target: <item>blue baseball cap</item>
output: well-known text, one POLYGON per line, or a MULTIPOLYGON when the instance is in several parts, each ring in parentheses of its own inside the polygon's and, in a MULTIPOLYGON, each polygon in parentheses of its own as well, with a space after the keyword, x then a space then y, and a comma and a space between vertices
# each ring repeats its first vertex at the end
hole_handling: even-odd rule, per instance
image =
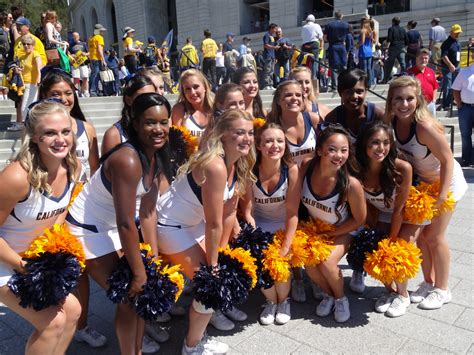
POLYGON ((31 22, 26 18, 22 16, 16 19, 15 23, 21 26, 25 25, 26 26, 31 27, 31 22))
POLYGON ((148 40, 148 43, 155 43, 156 41, 154 36, 149 36, 147 40, 148 40))
POLYGON ((235 37, 235 36, 232 32, 228 32, 226 35, 226 37, 235 37))

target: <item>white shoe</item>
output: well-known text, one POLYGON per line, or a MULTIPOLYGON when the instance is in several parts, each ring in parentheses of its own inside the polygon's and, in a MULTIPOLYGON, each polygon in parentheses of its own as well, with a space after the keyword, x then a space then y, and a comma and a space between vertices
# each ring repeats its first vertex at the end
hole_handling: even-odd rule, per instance
POLYGON ((236 307, 235 306, 230 310, 229 310, 224 313, 226 317, 234 321, 245 321, 247 318, 248 317, 246 313, 240 310, 236 307))
POLYGON ((358 293, 363 293, 365 289, 364 277, 364 273, 359 271, 353 271, 349 286, 352 291, 358 293))
POLYGON ((452 295, 449 289, 447 290, 443 290, 438 288, 434 288, 429 294, 418 306, 418 308, 427 310, 431 310, 440 308, 443 304, 451 302, 452 298, 452 295))
POLYGON ((210 320, 209 323, 217 329, 223 331, 228 331, 232 330, 235 326, 235 324, 225 316, 222 312, 218 311, 215 311, 212 315, 210 320))
POLYGON ((7 127, 7 131, 13 132, 22 131, 24 127, 24 124, 22 123, 15 122, 13 123, 7 127))
POLYGON ((160 347, 161 346, 152 339, 146 335, 144 335, 142 343, 142 353, 155 353, 159 351, 160 347))
POLYGON ((277 307, 275 319, 275 323, 279 325, 281 325, 285 324, 291 319, 290 300, 288 297, 287 299, 277 305, 277 307))
POLYGON ((291 297, 294 301, 299 302, 301 303, 306 302, 306 296, 304 287, 303 280, 299 280, 293 279, 291 287, 291 297))
POLYGON ((229 348, 228 344, 223 343, 211 338, 206 334, 204 334, 202 341, 201 341, 205 350, 209 351, 213 354, 225 354, 228 352, 229 348))
POLYGON ((156 322, 148 322, 148 320, 145 324, 145 334, 147 335, 154 340, 159 343, 162 343, 168 341, 170 337, 169 333, 165 330, 160 327, 156 322))
POLYGON ((186 313, 186 311, 184 307, 174 304, 169 311, 169 314, 173 316, 184 316, 186 313))
POLYGON ((265 304, 263 306, 264 308, 261 314, 259 319, 261 324, 264 325, 269 325, 274 323, 276 311, 277 311, 277 305, 271 301, 267 300, 265 304))
POLYGON ((74 336, 74 340, 79 342, 83 342, 87 343, 90 347, 95 348, 101 347, 105 345, 107 342, 107 338, 103 335, 98 332, 94 329, 87 326, 85 328, 76 331, 74 336))
POLYGON ((158 316, 155 320, 156 322, 163 323, 169 322, 171 319, 170 313, 166 312, 161 315, 158 316))
POLYGON ((387 290, 385 290, 375 303, 375 311, 379 313, 385 313, 389 308, 393 300, 396 296, 396 294, 387 290))
POLYGON ((322 300, 324 296, 324 292, 316 283, 312 282, 311 282, 313 298, 314 298, 317 300, 322 300))
POLYGON ((331 312, 334 306, 334 297, 325 294, 322 301, 319 304, 316 309, 316 314, 321 317, 323 317, 328 316, 331 312))
POLYGON ((434 288, 434 286, 424 281, 419 285, 419 288, 415 291, 410 294, 410 299, 411 303, 419 303, 423 301, 434 288))
POLYGON ((410 298, 398 294, 393 300, 387 311, 385 313, 386 316, 393 318, 398 317, 406 313, 407 310, 410 304, 410 298))
POLYGON ((202 342, 198 343, 195 347, 189 347, 186 345, 186 341, 184 341, 183 344, 182 348, 181 355, 213 355, 213 353, 208 350, 206 350, 203 346, 202 342))
POLYGON ((343 297, 334 301, 334 315, 335 321, 339 323, 343 323, 347 321, 350 317, 350 313, 349 302, 346 296, 343 297))

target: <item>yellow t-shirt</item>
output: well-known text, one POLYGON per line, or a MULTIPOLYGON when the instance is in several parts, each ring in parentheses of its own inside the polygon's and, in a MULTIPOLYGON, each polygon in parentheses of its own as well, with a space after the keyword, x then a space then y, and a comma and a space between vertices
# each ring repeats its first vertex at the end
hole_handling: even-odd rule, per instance
POLYGON ((133 39, 130 37, 126 37, 123 41, 124 51, 124 55, 135 55, 135 52, 132 52, 128 50, 128 47, 132 47, 133 49, 133 39))
MULTIPOLYGON (((35 44, 34 51, 38 53, 41 57, 43 65, 47 65, 47 59, 43 43, 41 41, 39 38, 30 33, 29 33, 31 37, 35 39, 35 44)), ((20 36, 16 41, 14 45, 14 57, 19 58, 26 55, 22 44, 21 41, 22 36, 20 36)))
POLYGON ((26 53, 19 57, 20 63, 21 68, 22 66, 22 74, 23 80, 25 84, 36 84, 38 78, 40 74, 39 70, 35 64, 35 59, 41 55, 35 50, 31 53, 26 55, 26 53))
POLYGON ((90 60, 101 60, 102 58, 100 57, 99 50, 99 45, 101 45, 103 49, 104 47, 104 39, 102 35, 99 34, 92 36, 89 39, 88 43, 90 56, 90 60))
POLYGON ((213 39, 209 38, 203 40, 202 45, 203 58, 214 58, 216 57, 218 48, 216 43, 213 39))
POLYGON ((186 45, 182 47, 181 51, 183 52, 181 55, 180 62, 180 66, 183 67, 187 67, 193 65, 195 65, 199 63, 199 59, 195 47, 191 44, 186 44, 186 45))

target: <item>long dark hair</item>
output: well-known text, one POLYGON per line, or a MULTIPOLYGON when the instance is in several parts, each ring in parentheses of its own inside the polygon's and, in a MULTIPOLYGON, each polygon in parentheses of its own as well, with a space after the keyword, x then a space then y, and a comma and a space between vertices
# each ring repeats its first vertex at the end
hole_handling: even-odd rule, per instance
POLYGON ((130 79, 126 85, 123 94, 123 106, 121 116, 119 122, 124 129, 128 126, 131 119, 131 106, 127 102, 127 97, 129 98, 135 94, 138 90, 146 86, 150 85, 154 86, 153 82, 147 76, 143 75, 136 75, 130 79))
MULTIPOLYGON (((338 210, 340 206, 346 203, 349 189, 350 187, 350 179, 349 181, 351 166, 354 164, 353 159, 353 151, 348 132, 339 124, 325 124, 320 130, 317 138, 316 151, 321 150, 325 142, 333 135, 338 134, 345 136, 348 142, 349 150, 349 156, 345 164, 344 163, 337 172, 337 180, 335 190, 339 192, 339 197, 335 208, 335 212, 339 222, 342 217, 338 210)), ((308 169, 318 167, 320 163, 320 157, 317 153, 310 163, 308 169)))
MULTIPOLYGON (((130 120, 125 128, 128 136, 129 137, 128 142, 136 148, 140 158, 142 165, 144 168, 145 173, 149 171, 150 163, 147 158, 142 147, 141 140, 137 132, 134 127, 133 123, 141 118, 144 112, 151 107, 156 106, 165 106, 168 114, 169 119, 171 115, 171 107, 168 101, 164 96, 154 93, 144 93, 136 97, 131 107, 131 115, 130 120)), ((157 168, 159 172, 164 174, 170 183, 172 178, 170 159, 169 141, 168 139, 163 147, 155 152, 155 156, 157 164, 157 168)))
POLYGON ((376 132, 383 130, 388 135, 390 142, 390 149, 387 156, 382 163, 382 168, 380 172, 379 179, 380 186, 384 195, 384 203, 386 207, 389 207, 392 201, 392 196, 394 189, 398 187, 402 181, 402 175, 397 169, 395 163, 398 155, 391 126, 386 124, 381 121, 374 121, 365 125, 364 129, 358 137, 356 145, 356 158, 357 162, 356 169, 356 175, 360 181, 364 181, 367 177, 369 166, 369 159, 366 152, 369 140, 376 132))
POLYGON ((71 78, 68 73, 57 70, 52 70, 45 76, 40 85, 39 90, 39 95, 38 99, 41 100, 49 98, 47 95, 53 85, 63 82, 69 85, 74 95, 74 104, 69 114, 74 118, 82 121, 86 121, 85 116, 80 108, 79 101, 74 84, 71 78))
MULTIPOLYGON (((242 67, 237 70, 234 73, 232 77, 232 82, 239 85, 241 81, 246 74, 253 73, 258 80, 258 78, 257 73, 250 67, 242 67)), ((263 109, 263 105, 262 100, 260 96, 260 92, 258 92, 255 98, 254 97, 252 108, 254 117, 259 118, 265 118, 265 115, 263 109)))

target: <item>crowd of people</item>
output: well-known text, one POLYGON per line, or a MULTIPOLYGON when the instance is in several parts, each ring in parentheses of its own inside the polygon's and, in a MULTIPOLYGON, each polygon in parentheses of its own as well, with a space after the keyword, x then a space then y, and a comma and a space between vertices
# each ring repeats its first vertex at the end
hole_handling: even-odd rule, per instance
MULTIPOLYGON (((319 72, 318 61, 288 70, 288 79, 277 84, 269 111, 262 104, 257 68, 238 64, 223 76, 231 80, 217 86, 217 65, 211 54, 219 48, 206 29, 203 45, 203 72, 196 67, 191 38, 182 50, 187 64, 179 78, 178 99, 173 108, 164 96, 167 72, 152 66, 139 69, 136 55, 142 51, 133 40, 134 28, 124 30, 125 64, 133 72, 123 89, 123 109, 120 119, 106 131, 100 146, 93 126, 80 109, 78 78, 58 69, 32 75, 40 99, 27 106, 21 127, 24 136, 19 153, 0 174, 0 185, 12 187, 0 190, 0 301, 35 327, 26 345, 26 353, 65 353, 73 337, 94 347, 105 346, 107 338, 88 325, 89 276, 103 289, 109 289, 108 279, 124 255, 132 271, 128 294, 131 300, 142 292, 147 278, 138 243, 149 243, 151 252, 180 267, 190 281, 201 265, 208 265, 214 274, 220 272, 219 249, 224 248, 238 235, 242 221, 271 233, 281 232, 283 236, 279 252, 282 257, 292 254, 294 237, 300 221, 317 219, 334 227, 327 235, 335 245, 324 262, 292 270, 292 278, 262 290, 266 300, 258 321, 263 325, 291 322, 291 308, 307 299, 302 277, 308 276, 317 299, 316 316, 326 317, 332 314, 337 323, 347 322, 356 303, 349 304, 339 263, 365 224, 376 228, 392 239, 400 238, 421 248, 423 283, 409 295, 406 281, 384 285, 386 290, 374 304, 375 311, 390 317, 402 317, 413 302, 425 310, 439 309, 453 298, 448 286, 450 252, 445 233, 456 204, 468 189, 461 167, 453 156, 441 126, 428 106, 436 89, 426 84, 433 79, 425 72, 429 50, 417 49, 414 74, 391 79, 385 109, 366 101, 372 78, 368 59, 361 62, 365 69, 345 68, 344 45, 336 41, 345 27, 339 14, 318 41, 310 34, 303 46, 308 53, 317 53, 323 40, 329 41, 330 62, 341 70, 333 73, 341 104, 332 110, 318 101, 318 88, 312 82, 319 72), (8 284, 12 274, 28 272, 22 255, 34 238, 56 223, 64 223, 84 248, 86 267, 76 290, 59 304, 39 311, 22 307, 8 284), (437 185, 435 206, 444 206, 448 198, 454 208, 417 224, 407 220, 403 212, 411 186, 420 182, 437 185), (175 170, 172 126, 187 130, 198 142, 194 152, 175 170), (81 182, 85 185, 70 205, 74 185, 81 182)), ((228 346, 205 335, 208 324, 226 332, 248 317, 243 309, 213 310, 194 298, 189 308, 189 323, 181 354, 227 353, 228 346)), ((115 329, 121 354, 156 352, 169 335, 157 322, 142 320, 129 303, 119 303, 116 310, 115 329)), ((454 100, 472 126, 474 64, 463 70, 453 84, 454 100)), ((91 70, 90 93, 94 92, 102 66, 107 66, 101 25, 96 25, 88 50, 91 70)), ((291 44, 273 38, 282 29, 273 25, 265 36, 265 87, 276 85, 270 82, 273 65, 272 51, 291 48, 291 44)), ((15 21, 19 34, 17 41, 27 57, 30 43, 42 43, 29 33, 28 19, 18 16, 15 21)), ((364 273, 354 270, 350 283, 352 292, 365 292, 364 273)), ((224 68, 227 53, 238 59, 232 45, 233 34, 229 33, 223 46, 224 68)), ((48 24, 49 45, 67 46, 48 24)), ((376 38, 368 22, 364 27, 362 46, 376 38)), ((313 17, 309 16, 304 32, 317 27, 313 17)), ((171 315, 185 314, 184 308, 175 305, 170 311, 171 315)), ((35 52, 30 63, 44 63, 40 52, 35 52)), ((393 24, 391 45, 401 32, 393 24)), ((244 56, 249 54, 245 44, 235 51, 244 56)), ((463 148, 463 165, 473 152, 463 148)), ((171 317, 165 312, 159 319, 171 317)), ((460 30, 453 25, 452 34, 460 30)))

